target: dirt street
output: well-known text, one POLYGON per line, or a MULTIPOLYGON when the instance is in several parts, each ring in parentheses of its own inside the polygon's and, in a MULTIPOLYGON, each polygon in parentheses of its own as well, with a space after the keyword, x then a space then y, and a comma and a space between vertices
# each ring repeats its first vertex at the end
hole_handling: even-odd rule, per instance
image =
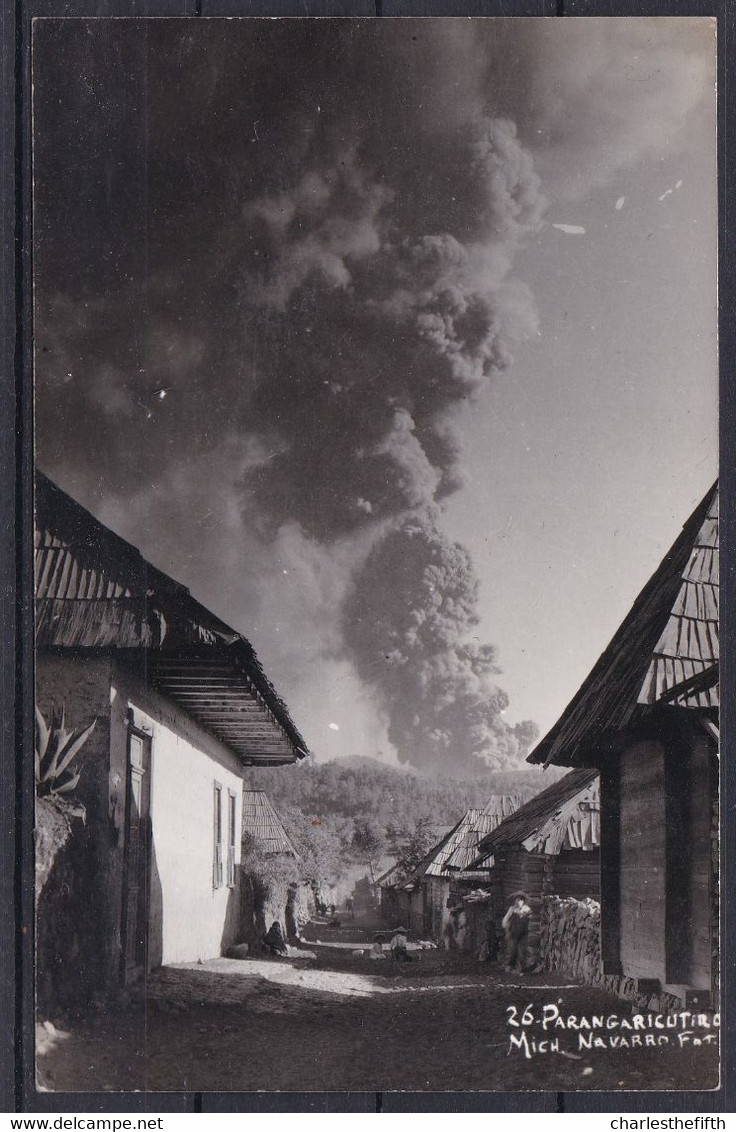
POLYGON ((165 968, 151 976, 141 1000, 91 1018, 53 1021, 62 1036, 47 1027, 42 1032, 38 1070, 45 1088, 64 1091, 133 1090, 167 1091, 514 1090, 704 1089, 717 1086, 717 1032, 679 1020, 677 1028, 657 1029, 653 1018, 643 1029, 633 1030, 631 1005, 562 977, 509 975, 498 965, 478 963, 472 956, 460 952, 412 951, 412 963, 376 962, 333 944, 309 943, 314 959, 216 959, 204 964, 165 968))

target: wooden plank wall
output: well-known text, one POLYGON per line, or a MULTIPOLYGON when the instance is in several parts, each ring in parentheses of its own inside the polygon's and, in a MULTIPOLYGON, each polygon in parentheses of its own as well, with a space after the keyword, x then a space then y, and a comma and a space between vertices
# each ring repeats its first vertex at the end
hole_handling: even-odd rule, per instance
POLYGON ((422 885, 408 894, 408 921, 405 925, 418 935, 423 937, 427 935, 427 919, 426 894, 422 885))
POLYGON ((434 941, 440 944, 444 943, 444 935, 445 927, 449 920, 448 900, 450 892, 450 882, 447 877, 424 877, 421 887, 424 889, 424 896, 426 908, 425 929, 434 941))
POLYGON ((491 900, 466 901, 464 907, 466 919, 466 932, 464 949, 477 955, 487 938, 487 924, 491 906, 491 900))
POLYGON ((604 974, 618 976, 622 973, 620 953, 620 880, 619 876, 621 844, 620 827, 620 770, 618 758, 612 759, 600 769, 601 811, 600 880, 601 916, 601 954, 604 974))
POLYGON ((382 888, 380 899, 380 918, 382 926, 389 927, 399 924, 399 893, 396 889, 390 888, 382 888))
POLYGON ((511 895, 516 891, 526 892, 532 911, 530 930, 530 946, 536 948, 539 943, 540 914, 542 898, 548 895, 570 896, 580 899, 587 897, 600 899, 600 856, 597 850, 565 850, 554 857, 519 849, 510 850, 498 857, 492 876, 494 895, 494 913, 499 931, 501 920, 509 905, 511 895))
POLYGON ((421 887, 413 891, 403 889, 398 891, 397 897, 395 918, 390 926, 396 926, 400 924, 418 935, 422 935, 424 931, 424 894, 421 887))
POLYGON ((665 950, 666 898, 665 888, 666 836, 664 750, 660 743, 644 740, 624 751, 621 756, 620 803, 620 956, 623 974, 635 978, 663 979, 666 961, 665 950))
POLYGON ((689 783, 686 796, 688 805, 688 839, 690 858, 687 879, 690 948, 687 976, 687 984, 698 989, 709 989, 711 984, 711 951, 712 947, 711 912, 711 817, 712 811, 711 758, 708 739, 704 736, 695 740, 689 761, 689 783))
POLYGON ((555 895, 580 899, 588 897, 600 900, 600 854, 598 849, 591 850, 571 849, 561 851, 557 856, 548 858, 548 865, 545 878, 545 895, 555 895))

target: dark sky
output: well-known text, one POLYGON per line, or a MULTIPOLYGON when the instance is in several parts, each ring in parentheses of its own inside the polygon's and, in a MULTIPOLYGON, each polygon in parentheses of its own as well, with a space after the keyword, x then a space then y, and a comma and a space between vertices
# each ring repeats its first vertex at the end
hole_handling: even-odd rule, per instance
MULTIPOLYGON (((585 220, 622 171, 640 171, 640 188, 687 151, 687 132, 708 123, 713 34, 708 21, 577 21, 564 34, 548 20, 172 20, 37 20, 34 35, 34 109, 37 455, 42 468, 252 639, 318 753, 382 753, 421 765, 508 765, 522 755, 531 728, 509 725, 486 596, 503 605, 504 571, 477 569, 458 537, 477 554, 478 500, 466 480, 479 455, 502 481, 504 457, 484 450, 483 435, 504 416, 490 400, 540 336, 540 307, 585 220), (550 234, 562 242, 558 259, 548 255, 550 234)), ((545 365, 564 383, 553 348, 545 365)), ((708 236, 701 270, 713 270, 708 236)), ((588 275, 573 303, 599 281, 588 275)), ((646 282, 653 267, 635 268, 646 282)))
MULTIPOLYGON (((350 403, 369 444, 386 433, 384 388, 397 382, 403 407, 432 419, 447 394, 434 395, 426 358, 414 358, 415 341, 393 319, 391 351, 379 359, 375 341, 388 318, 382 308, 423 269, 429 289, 479 235, 498 259, 541 214, 538 189, 518 146, 507 171, 501 153, 485 176, 472 166, 492 119, 478 106, 459 116, 456 98, 449 109, 441 105, 448 83, 440 81, 442 37, 423 21, 393 22, 390 37, 371 21, 206 21, 195 30, 182 20, 42 22, 36 32, 36 237, 39 337, 39 436, 48 460, 62 458, 81 412, 95 409, 87 441, 104 491, 140 484, 140 475, 158 476, 179 444, 217 445, 225 423, 262 432, 293 410, 304 449, 315 449, 314 431, 331 428, 331 414, 343 417, 343 398, 331 397, 329 379, 360 366, 360 395, 350 403), (141 425, 139 399, 174 380, 180 392, 156 418, 155 443, 129 443, 141 425), (306 383, 321 400, 311 421, 302 412, 306 383), (61 360, 73 377, 59 390, 61 360), (42 396, 47 380, 55 397, 42 396)), ((330 522, 328 492, 315 501, 316 522, 330 522)), ((351 439, 329 447, 342 471, 351 439)), ((482 336, 484 312, 470 307, 462 333, 476 317, 482 336)), ((478 264, 502 278, 506 264, 478 264)), ((487 351, 506 349, 501 333, 487 351)), ((492 101, 505 101, 503 81, 492 101)), ((285 501, 274 501, 279 521, 285 501)))

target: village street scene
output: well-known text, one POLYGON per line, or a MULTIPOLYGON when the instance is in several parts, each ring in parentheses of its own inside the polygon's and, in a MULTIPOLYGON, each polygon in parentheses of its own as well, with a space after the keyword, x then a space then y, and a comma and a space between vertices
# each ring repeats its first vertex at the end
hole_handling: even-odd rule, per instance
POLYGON ((60 1093, 714 1090, 720 1082, 720 895, 717 404, 713 46, 710 20, 495 21, 213 20, 42 21, 33 48, 36 98, 35 839, 36 1088, 60 1093), (628 81, 649 58, 647 84, 628 81))
MULTIPOLYGON (((716 641, 713 570, 717 545, 717 496, 713 490, 696 511, 567 712, 530 757, 540 761, 559 748, 575 767, 528 799, 501 793, 467 812, 425 852, 421 820, 407 843, 408 853, 376 878, 381 835, 356 821, 352 859, 371 870, 348 888, 341 863, 325 866, 324 847, 303 834, 304 860, 266 793, 240 784, 237 765, 284 764, 307 758, 298 733, 245 642, 39 476, 38 619, 39 870, 38 1003, 78 1015, 70 1033, 46 1019, 38 1024, 40 1081, 60 1089, 267 1090, 275 1044, 299 1046, 278 1077, 282 1089, 443 1088, 698 1088, 718 1080, 716 657, 692 659, 677 652, 688 601, 702 640, 716 641), (97 712, 95 730, 76 733, 58 715, 47 729, 43 708, 53 695, 97 712), (81 594, 118 591, 134 603, 141 578, 147 587, 146 621, 119 623, 116 601, 81 594), (114 646, 133 649, 142 633, 151 688, 114 646), (83 748, 88 779, 97 758, 99 796, 78 790, 83 748), (108 852, 90 855, 93 838, 106 836, 112 814, 114 834, 108 852), (613 767, 599 736, 617 735, 617 760, 613 767), (67 794, 85 798, 85 814, 62 801, 67 794), (125 918, 119 936, 113 930, 121 900, 125 918), (178 781, 184 768, 195 789, 184 791, 178 781), (165 799, 174 793, 177 807, 167 816, 165 799), (678 759, 670 784, 669 751, 678 759), (114 987, 113 1005, 99 1008, 114 987)), ((360 767, 343 776, 343 789, 360 789, 360 767)))

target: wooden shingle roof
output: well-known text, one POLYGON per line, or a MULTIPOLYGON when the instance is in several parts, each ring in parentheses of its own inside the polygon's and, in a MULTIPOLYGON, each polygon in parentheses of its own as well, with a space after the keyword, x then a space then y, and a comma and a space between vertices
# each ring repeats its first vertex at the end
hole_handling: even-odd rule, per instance
POLYGON ((566 848, 593 849, 600 845, 600 808, 598 774, 596 770, 587 768, 572 771, 527 802, 502 822, 479 843, 472 866, 476 869, 488 867, 495 853, 513 848, 554 855, 566 848))
POLYGON ((439 852, 443 850, 455 831, 457 827, 453 827, 443 835, 439 841, 433 846, 428 851, 415 866, 409 865, 405 860, 400 860, 378 879, 377 883, 380 888, 400 888, 413 890, 419 884, 439 852))
POLYGON ((295 858, 298 854, 272 804, 265 792, 256 790, 243 790, 242 821, 243 835, 251 838, 261 852, 268 856, 286 855, 295 858))
POLYGON ((497 795, 492 797, 470 828, 466 830, 461 840, 457 843, 445 862, 445 870, 469 870, 477 856, 478 845, 485 836, 497 828, 501 822, 515 812, 521 804, 521 797, 514 795, 497 795))
POLYGON ((58 650, 114 650, 119 656, 144 657, 147 676, 153 686, 167 696, 231 749, 245 765, 276 765, 295 761, 307 754, 306 744, 262 668, 250 643, 194 599, 188 589, 147 562, 136 548, 115 534, 42 474, 36 473, 35 589, 36 647, 58 650))
POLYGON ((481 817, 482 813, 480 809, 473 808, 468 810, 464 816, 451 831, 447 838, 438 844, 422 875, 433 876, 449 875, 446 871, 447 862, 454 852, 463 842, 467 834, 471 833, 481 817))
POLYGON ((596 765, 607 740, 629 726, 636 717, 658 704, 709 710, 718 707, 718 486, 713 487, 689 518, 681 533, 644 589, 589 675, 556 724, 528 756, 528 762, 567 766, 596 765))
POLYGON ((485 808, 470 808, 463 817, 430 851, 416 871, 412 875, 411 880, 415 881, 424 876, 454 876, 458 869, 464 869, 473 856, 473 849, 478 843, 483 835, 498 824, 505 816, 513 812, 520 803, 520 797, 513 795, 498 795, 492 797, 485 808))
POLYGON ((696 679, 712 669, 719 662, 719 560, 718 493, 714 492, 704 521, 699 530, 683 573, 680 588, 666 624, 654 648, 649 666, 638 697, 638 703, 651 704, 664 699, 682 706, 701 707, 718 707, 718 684, 696 679), (682 693, 674 696, 667 694, 682 686, 682 693))

